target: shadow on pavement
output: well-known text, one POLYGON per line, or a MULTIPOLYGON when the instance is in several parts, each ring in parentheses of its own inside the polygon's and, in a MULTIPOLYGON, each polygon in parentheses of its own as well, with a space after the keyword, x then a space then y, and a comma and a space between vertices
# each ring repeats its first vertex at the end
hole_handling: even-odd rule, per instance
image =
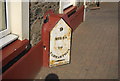
POLYGON ((56 74, 52 73, 50 74, 48 74, 45 79, 45 81, 60 81, 58 76, 56 74))

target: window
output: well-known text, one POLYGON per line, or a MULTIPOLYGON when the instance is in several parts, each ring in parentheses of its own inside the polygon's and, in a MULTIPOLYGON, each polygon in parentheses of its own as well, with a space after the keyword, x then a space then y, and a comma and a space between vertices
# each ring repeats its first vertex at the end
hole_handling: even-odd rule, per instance
POLYGON ((7 26, 6 19, 6 10, 5 12, 6 8, 6 3, 2 2, 4 3, 0 2, 0 10, 1 14, 0 19, 2 19, 2 21, 0 23, 0 31, 4 30, 7 28, 6 24, 7 26))
POLYGON ((60 4, 59 13, 63 13, 64 9, 65 9, 71 6, 75 6, 75 4, 76 0, 70 0, 64 1, 66 0, 60 0, 60 4))
POLYGON ((6 35, 10 33, 10 30, 8 24, 8 11, 7 2, 5 0, 4 2, 0 1, 0 20, 1 18, 0 23, 0 38, 1 38, 6 35))
POLYGON ((0 23, 0 49, 4 47, 5 46, 18 38, 18 36, 11 34, 10 33, 10 28, 8 22, 8 5, 6 1, 7 0, 2 0, 4 1, 0 1, 0 20, 1 18, 0 23))
POLYGON ((0 49, 4 47, 12 42, 17 39, 21 40, 28 39, 29 41, 29 2, 26 1, 30 1, 28 0, 25 1, 27 2, 22 2, 22 0, 15 0, 17 1, 11 0, 0 0, 0 49))

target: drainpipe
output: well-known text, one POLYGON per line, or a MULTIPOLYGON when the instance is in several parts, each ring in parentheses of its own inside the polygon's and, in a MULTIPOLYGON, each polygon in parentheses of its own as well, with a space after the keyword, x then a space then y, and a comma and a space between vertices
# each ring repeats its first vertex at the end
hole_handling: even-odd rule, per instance
POLYGON ((86 11, 86 6, 87 8, 86 4, 86 0, 84 0, 84 17, 83 21, 85 21, 86 11))

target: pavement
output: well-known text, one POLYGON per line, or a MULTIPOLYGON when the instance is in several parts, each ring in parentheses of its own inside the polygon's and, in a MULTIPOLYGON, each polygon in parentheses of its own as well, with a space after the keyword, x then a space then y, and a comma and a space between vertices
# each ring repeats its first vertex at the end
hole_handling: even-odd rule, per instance
POLYGON ((101 3, 100 7, 101 7, 100 9, 96 10, 88 10, 86 14, 86 20, 81 24, 80 24, 78 28, 74 31, 72 39, 71 60, 71 63, 66 65, 61 66, 52 68, 47 68, 43 67, 38 74, 37 73, 36 79, 45 79, 48 74, 53 73, 57 75, 59 79, 117 79, 118 77, 118 3, 101 3))

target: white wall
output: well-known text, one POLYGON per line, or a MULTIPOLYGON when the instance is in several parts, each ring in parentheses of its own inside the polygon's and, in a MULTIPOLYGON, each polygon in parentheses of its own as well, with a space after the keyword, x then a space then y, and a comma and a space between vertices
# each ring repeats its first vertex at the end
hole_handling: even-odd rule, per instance
POLYGON ((29 39, 29 2, 23 2, 22 5, 22 34, 23 34, 22 38, 25 39, 29 39))
POLYGON ((22 1, 16 2, 12 2, 12 0, 8 2, 9 12, 9 24, 11 31, 11 33, 17 34, 18 35, 20 40, 29 39, 29 3, 25 2, 27 3, 23 3, 22 1))

